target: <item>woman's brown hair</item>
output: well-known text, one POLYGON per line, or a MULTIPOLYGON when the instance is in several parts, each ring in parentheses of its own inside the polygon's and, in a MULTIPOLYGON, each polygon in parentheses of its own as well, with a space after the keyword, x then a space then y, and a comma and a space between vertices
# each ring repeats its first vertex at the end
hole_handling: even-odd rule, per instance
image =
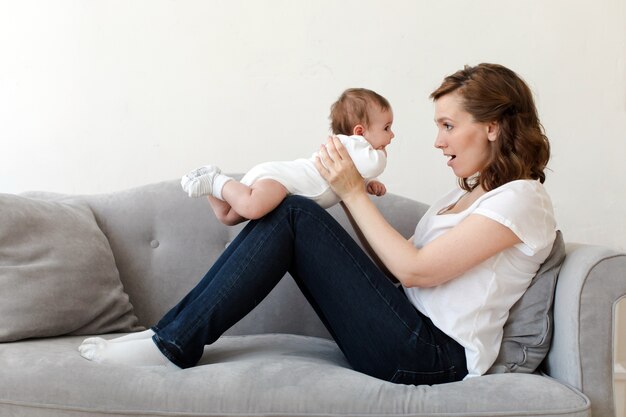
POLYGON ((471 114, 476 122, 488 123, 497 122, 499 129, 499 134, 496 140, 491 142, 491 154, 488 163, 476 177, 459 179, 460 186, 468 192, 480 184, 485 191, 490 191, 508 182, 519 179, 536 179, 542 183, 546 180, 544 171, 550 156, 550 145, 539 119, 531 90, 527 85, 516 73, 501 65, 484 63, 475 66, 468 66, 445 78, 441 85, 429 97, 435 101, 445 95, 455 92, 461 95, 464 110, 471 114))

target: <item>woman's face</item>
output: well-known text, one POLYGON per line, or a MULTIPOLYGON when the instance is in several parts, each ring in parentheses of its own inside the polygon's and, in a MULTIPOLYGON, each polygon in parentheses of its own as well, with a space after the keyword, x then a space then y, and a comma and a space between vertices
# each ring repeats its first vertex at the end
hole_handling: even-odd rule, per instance
POLYGON ((435 147, 442 150, 444 155, 448 158, 447 165, 451 167, 456 176, 460 178, 468 178, 482 170, 486 165, 490 156, 490 142, 497 138, 497 124, 476 122, 471 114, 464 110, 462 104, 462 97, 457 91, 438 98, 435 103, 435 121, 438 131, 435 143, 435 147))

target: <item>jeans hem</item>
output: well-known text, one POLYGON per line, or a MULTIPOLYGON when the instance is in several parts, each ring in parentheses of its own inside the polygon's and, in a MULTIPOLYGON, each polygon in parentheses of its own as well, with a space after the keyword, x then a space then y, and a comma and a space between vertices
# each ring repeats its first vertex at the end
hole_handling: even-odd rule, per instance
POLYGON ((156 334, 151 337, 156 346, 159 350, 168 360, 181 369, 185 369, 194 366, 192 365, 187 365, 180 362, 176 356, 171 353, 165 344, 159 336, 156 334))

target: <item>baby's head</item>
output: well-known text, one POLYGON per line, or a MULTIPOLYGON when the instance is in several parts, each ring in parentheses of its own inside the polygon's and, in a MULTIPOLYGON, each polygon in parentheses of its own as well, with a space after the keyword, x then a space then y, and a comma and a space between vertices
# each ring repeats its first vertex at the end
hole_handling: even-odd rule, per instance
POLYGON ((361 135, 371 144, 374 149, 384 150, 394 136, 391 127, 393 120, 393 113, 389 101, 372 90, 360 88, 352 88, 344 91, 338 99, 331 107, 330 119, 332 134, 355 135, 361 135))

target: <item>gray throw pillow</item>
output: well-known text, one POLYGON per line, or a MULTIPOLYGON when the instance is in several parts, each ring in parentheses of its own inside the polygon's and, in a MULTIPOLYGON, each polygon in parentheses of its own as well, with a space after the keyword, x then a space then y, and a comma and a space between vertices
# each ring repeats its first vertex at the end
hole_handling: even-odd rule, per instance
POLYGON ((561 231, 557 231, 557 235, 550 254, 541 266, 526 292, 510 310, 509 317, 504 327, 504 335, 499 355, 488 373, 508 373, 512 372, 531 373, 537 369, 545 357, 550 347, 552 337, 553 317, 553 303, 558 273, 565 257, 565 247, 561 231))
POLYGON ((113 255, 107 239, 98 226, 92 212, 87 205, 75 202, 46 201, 7 194, 0 194, 0 342, 9 342, 27 338, 56 336, 67 334, 95 334, 138 330, 137 318, 121 283, 113 255))

